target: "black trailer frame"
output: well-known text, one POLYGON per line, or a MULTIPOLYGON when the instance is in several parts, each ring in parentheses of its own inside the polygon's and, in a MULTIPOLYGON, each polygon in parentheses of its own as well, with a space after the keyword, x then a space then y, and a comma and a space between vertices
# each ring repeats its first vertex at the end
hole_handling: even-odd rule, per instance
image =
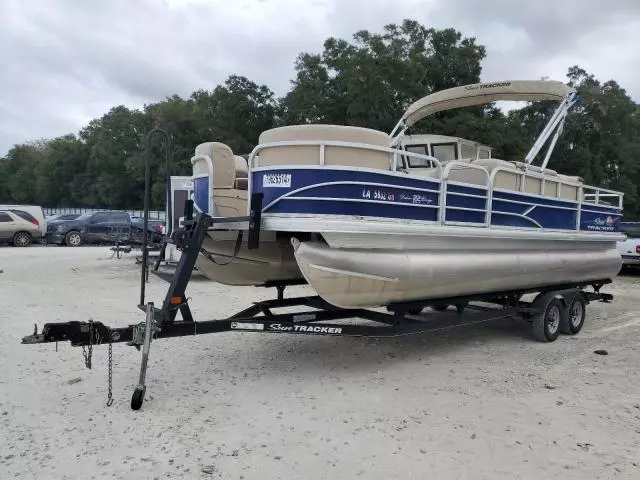
MULTIPOLYGON (((519 317, 532 322, 534 338, 544 342, 554 341, 560 333, 575 334, 581 330, 586 314, 585 306, 591 301, 610 302, 614 296, 599 291, 603 285, 611 283, 611 279, 600 279, 570 284, 542 285, 532 288, 392 304, 383 311, 371 309, 343 309, 330 304, 318 296, 284 298, 286 286, 305 283, 297 280, 266 284, 277 289, 277 298, 258 302, 228 318, 203 321, 194 321, 186 294, 186 290, 207 232, 226 223, 248 222, 248 248, 253 249, 259 246, 263 194, 254 192, 250 199, 250 212, 248 217, 212 217, 201 212, 194 217, 192 200, 186 203, 184 228, 173 232, 170 240, 183 253, 173 274, 167 274, 158 270, 159 260, 151 271, 169 283, 161 308, 155 308, 153 301, 145 303, 145 286, 149 269, 149 255, 143 242, 143 251, 139 308, 147 313, 145 322, 122 327, 110 327, 98 321, 46 323, 39 334, 36 325, 33 334, 23 337, 22 344, 35 344, 65 341, 83 348, 86 366, 91 369, 91 353, 94 346, 108 344, 110 351, 113 343, 125 342, 142 350, 140 377, 131 401, 131 407, 136 410, 141 407, 146 389, 145 383, 147 362, 152 339, 156 339, 233 331, 284 334, 387 337, 405 335, 475 324, 510 317, 519 317), (303 311, 292 313, 277 313, 273 310, 286 307, 307 307, 303 311), (420 314, 427 306, 439 312, 427 317, 420 314), (532 302, 521 301, 523 295, 538 292, 532 302), (340 323, 334 321, 359 318, 367 321, 340 323), (583 290, 590 285, 594 291, 583 290), (176 320, 179 312, 182 319, 176 320)), ((108 405, 112 403, 110 383, 108 405)), ((149 206, 145 203, 145 220, 149 206)), ((111 362, 109 362, 109 379, 111 379, 111 362)))

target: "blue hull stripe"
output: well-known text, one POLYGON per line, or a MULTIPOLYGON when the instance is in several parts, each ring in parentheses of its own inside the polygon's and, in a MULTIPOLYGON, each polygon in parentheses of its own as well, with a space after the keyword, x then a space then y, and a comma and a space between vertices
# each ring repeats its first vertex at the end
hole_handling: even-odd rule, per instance
MULTIPOLYGON (((272 214, 343 215, 397 219, 437 221, 440 201, 440 183, 431 179, 423 179, 400 175, 325 167, 314 169, 277 168, 252 172, 252 191, 264 193, 265 215, 272 214)), ((567 200, 551 199, 520 192, 493 191, 491 226, 504 226, 575 230, 578 219, 578 204, 567 200)), ((485 222, 488 192, 486 188, 465 185, 447 184, 446 195, 445 221, 475 224, 485 222)), ((583 203, 580 218, 580 231, 618 231, 622 211, 616 207, 600 206, 583 203)), ((200 191, 198 180, 206 187, 206 179, 197 179, 194 186, 196 202, 206 206, 207 196, 200 191)))

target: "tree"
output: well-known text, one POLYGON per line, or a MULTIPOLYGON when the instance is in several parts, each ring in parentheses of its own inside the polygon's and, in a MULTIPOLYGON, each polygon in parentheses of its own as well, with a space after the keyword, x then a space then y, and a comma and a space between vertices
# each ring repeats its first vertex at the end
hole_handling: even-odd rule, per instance
POLYGON ((225 82, 224 86, 218 86, 211 92, 200 90, 193 93, 191 98, 194 103, 194 114, 199 125, 199 134, 202 141, 218 141, 228 144, 235 154, 245 154, 250 153, 257 143, 260 133, 275 126, 275 119, 277 104, 272 91, 266 85, 259 85, 242 76, 231 75, 225 82))
POLYGON ((35 143, 19 145, 14 146, 8 153, 6 159, 3 161, 4 169, 8 174, 4 179, 4 189, 8 197, 5 201, 19 203, 32 203, 37 197, 37 190, 36 192, 37 179, 36 175, 40 168, 40 164, 44 161, 43 148, 42 143, 39 142, 35 143))
POLYGON ((427 28, 412 20, 404 20, 401 25, 392 24, 385 26, 383 34, 374 34, 367 31, 359 31, 353 37, 353 44, 341 39, 330 38, 325 41, 322 54, 300 53, 296 63, 296 78, 293 82, 293 89, 281 100, 281 115, 286 123, 332 123, 362 126, 387 131, 391 130, 408 106, 417 99, 436 90, 480 81, 481 62, 485 55, 484 47, 476 45, 474 38, 462 38, 460 33, 452 29, 439 30, 427 28))
POLYGON ((83 192, 84 202, 98 207, 125 208, 135 205, 142 205, 144 193, 144 169, 143 138, 152 126, 151 118, 141 111, 131 110, 123 106, 113 108, 101 118, 93 120, 80 133, 80 137, 87 147, 89 154, 86 171, 76 178, 73 187, 83 192))

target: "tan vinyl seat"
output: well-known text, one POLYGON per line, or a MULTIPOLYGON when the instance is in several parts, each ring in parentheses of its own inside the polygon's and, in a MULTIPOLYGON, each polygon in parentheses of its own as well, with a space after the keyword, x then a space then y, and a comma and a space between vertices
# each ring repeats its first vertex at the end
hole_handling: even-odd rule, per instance
POLYGON ((427 178, 439 179, 440 175, 440 170, 435 167, 431 168, 410 168, 409 171, 410 175, 415 175, 427 178))
POLYGON ((514 162, 510 162, 495 158, 489 158, 487 159, 478 159, 472 162, 473 165, 484 167, 490 174, 497 168, 505 169, 506 171, 502 170, 496 173, 494 181, 494 187, 504 189, 515 190, 519 190, 519 182, 520 176, 517 172, 517 168, 514 162))
MULTIPOLYGON (((234 188, 234 184, 236 176, 236 162, 231 148, 225 144, 218 142, 207 142, 198 145, 195 149, 195 156, 202 155, 208 156, 212 160, 213 166, 213 170, 214 188, 234 188)), ((203 174, 208 172, 207 162, 203 161, 198 161, 194 166, 193 174, 203 174)))
MULTIPOLYGON (((333 141, 357 143, 388 148, 390 139, 387 133, 366 128, 340 125, 310 124, 312 125, 297 125, 274 128, 263 132, 258 139, 260 144, 275 142, 308 141, 333 141)), ((389 170, 391 153, 369 149, 337 146, 326 146, 324 154, 325 165, 339 165, 357 167, 364 167, 389 170)), ((258 166, 293 165, 320 165, 320 145, 289 145, 268 147, 260 150, 258 166)))
POLYGON ((234 156, 235 160, 235 170, 236 174, 235 187, 236 189, 247 190, 248 188, 248 166, 247 161, 242 157, 237 155, 234 156))
MULTIPOLYGON (((222 216, 241 216, 246 214, 248 193, 247 189, 240 188, 238 179, 246 181, 248 173, 244 159, 234 155, 230 147, 220 142, 206 142, 197 146, 195 150, 195 156, 202 155, 210 158, 213 166, 213 191, 214 201, 218 210, 218 214, 222 216)), ((208 173, 207 161, 200 157, 193 165, 193 175, 208 173)))
POLYGON ((500 171, 496 176, 494 187, 499 188, 520 191, 520 183, 523 177, 519 172, 527 171, 536 172, 537 176, 529 175, 525 175, 523 192, 540 195, 542 187, 542 179, 544 179, 544 196, 577 201, 579 186, 584 182, 581 177, 559 174, 555 170, 529 165, 523 162, 509 162, 493 158, 491 159, 479 159, 473 162, 474 165, 482 165, 490 171, 498 167, 502 167, 512 171, 515 173, 500 171), (560 184, 560 194, 558 197, 558 184, 560 184))
POLYGON ((516 165, 512 162, 507 161, 495 158, 489 158, 487 159, 478 159, 472 162, 472 164, 477 166, 481 166, 488 170, 491 173, 494 169, 499 167, 504 168, 511 170, 516 170, 516 165))
POLYGON ((584 181, 582 177, 576 176, 571 176, 562 174, 558 174, 558 177, 561 183, 561 187, 560 194, 559 198, 564 199, 576 201, 580 200, 579 199, 579 189, 584 181))

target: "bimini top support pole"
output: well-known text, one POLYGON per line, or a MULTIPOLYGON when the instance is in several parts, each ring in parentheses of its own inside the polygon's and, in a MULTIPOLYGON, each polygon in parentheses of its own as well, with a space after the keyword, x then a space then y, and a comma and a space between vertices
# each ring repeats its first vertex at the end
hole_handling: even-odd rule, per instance
POLYGON ((569 110, 579 99, 579 97, 576 93, 572 93, 560 104, 527 154, 525 158, 525 163, 530 164, 543 147, 555 130, 556 134, 548 151, 544 163, 545 167, 552 152, 558 137, 562 130, 562 127, 569 110))
POLYGON ((408 127, 404 119, 401 119, 396 125, 393 129, 389 135, 390 139, 390 147, 392 148, 397 146, 404 134, 408 127))

